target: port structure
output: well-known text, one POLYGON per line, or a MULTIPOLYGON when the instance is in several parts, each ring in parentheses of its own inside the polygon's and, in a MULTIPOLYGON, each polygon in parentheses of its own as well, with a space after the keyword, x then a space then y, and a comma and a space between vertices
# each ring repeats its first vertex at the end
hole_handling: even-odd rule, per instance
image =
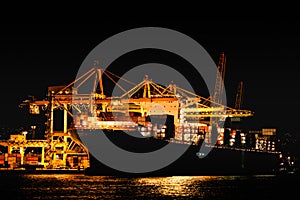
MULTIPOLYGON (((28 107, 31 114, 40 114, 43 110, 47 118, 46 125, 46 140, 39 141, 22 139, 22 145, 13 137, 8 141, 1 141, 1 145, 8 146, 9 154, 15 147, 22 153, 27 146, 42 147, 41 164, 46 168, 66 168, 70 166, 74 168, 74 163, 72 159, 80 157, 84 158, 79 165, 77 160, 75 167, 89 168, 89 154, 88 150, 80 140, 76 130, 81 129, 132 130, 137 130, 138 126, 147 127, 147 117, 153 115, 170 115, 174 117, 175 135, 172 139, 183 142, 188 140, 191 141, 198 135, 199 131, 203 131, 207 145, 211 142, 209 134, 211 132, 210 128, 215 119, 222 121, 227 118, 240 117, 249 117, 254 115, 253 111, 236 108, 232 108, 222 104, 221 99, 224 76, 225 72, 225 56, 222 52, 218 66, 218 73, 222 75, 217 77, 215 91, 212 97, 206 98, 182 88, 174 83, 164 86, 155 83, 146 76, 140 83, 136 84, 117 75, 107 70, 100 69, 98 61, 85 73, 69 84, 64 86, 52 86, 48 87, 48 93, 46 99, 40 100, 33 99, 23 101, 19 107, 28 107), (102 79, 103 74, 125 93, 119 96, 106 96, 102 79), (55 117, 54 110, 61 110, 63 113, 63 130, 57 131, 54 130, 55 117), (80 87, 90 80, 93 82, 93 89, 88 93, 80 93, 80 87), (129 90, 124 89, 115 79, 121 80, 133 85, 129 90)), ((218 127, 218 131, 222 132, 221 127, 218 127)), ((23 164, 23 155, 21 155, 22 159, 21 164, 23 164)))
POLYGON ((1 140, 0 145, 7 147, 7 153, 4 154, 5 158, 0 156, 0 165, 10 169, 18 168, 31 169, 35 169, 39 168, 44 169, 72 169, 81 170, 89 167, 89 156, 88 151, 79 139, 70 132, 65 133, 63 132, 54 132, 45 140, 27 139, 25 134, 14 134, 10 135, 10 139, 6 140, 1 140), (32 149, 32 152, 28 151, 28 149, 32 149), (3 162, 6 161, 7 163, 3 162))

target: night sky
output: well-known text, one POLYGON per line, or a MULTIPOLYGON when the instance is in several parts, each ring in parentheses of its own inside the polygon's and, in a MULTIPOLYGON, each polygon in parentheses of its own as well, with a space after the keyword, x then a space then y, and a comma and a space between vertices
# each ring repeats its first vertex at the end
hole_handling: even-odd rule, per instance
MULTIPOLYGON (((149 26, 165 27, 179 31, 193 38, 203 46, 217 64, 220 52, 225 52, 227 59, 225 83, 229 106, 233 106, 239 80, 244 82, 244 95, 242 108, 255 111, 255 116, 242 121, 248 124, 250 129, 258 129, 266 127, 274 127, 286 132, 299 133, 299 100, 298 95, 299 79, 298 75, 300 48, 298 19, 285 17, 237 17, 176 17, 162 18, 158 17, 143 19, 136 17, 121 19, 103 19, 97 24, 1 24, 0 51, 1 71, 0 75, 1 103, 0 127, 9 127, 30 126, 31 121, 24 117, 26 113, 17 106, 31 94, 40 100, 46 97, 47 87, 51 85, 64 85, 73 81, 81 64, 90 51, 105 39, 120 32, 133 28, 149 26)), ((140 52, 144 57, 137 56, 140 60, 136 61, 132 60, 135 56, 128 57, 115 63, 115 66, 121 66, 140 64, 152 60, 159 61, 157 54, 153 53, 149 56, 144 52, 140 52)), ((174 57, 173 62, 166 63, 176 65, 174 57)), ((117 67, 113 72, 118 73, 117 67)), ((180 66, 180 61, 176 64, 180 66)))

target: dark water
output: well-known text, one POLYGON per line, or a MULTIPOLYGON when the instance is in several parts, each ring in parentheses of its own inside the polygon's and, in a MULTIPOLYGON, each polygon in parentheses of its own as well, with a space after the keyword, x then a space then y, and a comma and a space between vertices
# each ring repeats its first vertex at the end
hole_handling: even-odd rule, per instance
POLYGON ((164 177, 132 178, 101 176, 69 175, 56 175, 0 175, 0 190, 1 194, 0 199, 223 199, 249 199, 253 200, 258 199, 299 199, 293 195, 300 195, 300 188, 296 178, 291 178, 275 176, 203 176, 180 176, 164 177))

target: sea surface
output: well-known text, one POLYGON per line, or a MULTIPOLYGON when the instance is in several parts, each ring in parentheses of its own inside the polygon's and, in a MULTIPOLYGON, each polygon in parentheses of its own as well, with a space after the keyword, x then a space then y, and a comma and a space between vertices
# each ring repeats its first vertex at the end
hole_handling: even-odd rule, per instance
POLYGON ((298 179, 294 177, 277 176, 273 175, 241 176, 181 176, 159 177, 124 177, 102 176, 88 176, 81 174, 42 174, 4 175, 0 174, 0 199, 90 199, 189 199, 247 199, 251 200, 262 199, 298 199, 300 192, 300 188, 298 179))

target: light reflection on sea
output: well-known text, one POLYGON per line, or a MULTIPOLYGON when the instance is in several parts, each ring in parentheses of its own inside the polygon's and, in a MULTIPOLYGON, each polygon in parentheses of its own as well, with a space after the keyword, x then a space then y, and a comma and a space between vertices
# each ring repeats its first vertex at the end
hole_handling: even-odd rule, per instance
POLYGON ((172 198, 179 199, 254 199, 273 199, 279 195, 290 195, 282 193, 278 188, 282 188, 281 184, 276 176, 184 176, 158 177, 134 177, 130 178, 126 177, 95 176, 73 175, 50 175, 31 175, 9 176, 0 177, 0 192, 7 195, 13 199, 159 199, 168 199, 172 198))

